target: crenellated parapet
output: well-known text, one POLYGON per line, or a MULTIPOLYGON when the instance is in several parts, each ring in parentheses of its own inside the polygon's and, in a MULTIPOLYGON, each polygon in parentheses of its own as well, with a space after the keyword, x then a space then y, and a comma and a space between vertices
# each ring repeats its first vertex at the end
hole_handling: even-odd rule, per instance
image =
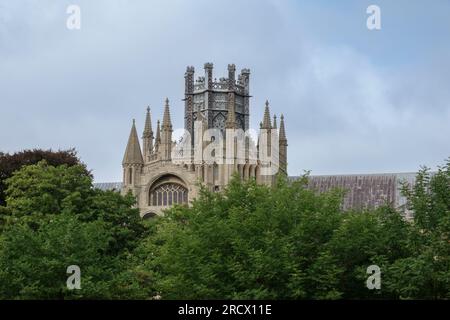
POLYGON ((204 74, 199 76, 194 81, 195 73, 193 67, 187 67, 185 75, 185 129, 194 135, 194 123, 201 117, 206 120, 208 128, 216 128, 224 130, 226 126, 229 110, 233 109, 235 113, 235 117, 236 127, 247 131, 249 127, 249 102, 250 94, 249 85, 250 69, 242 69, 238 75, 236 72, 236 66, 232 64, 227 65, 227 77, 214 78, 213 63, 204 63, 204 74))
MULTIPOLYGON (((242 75, 239 75, 238 80, 231 80, 228 78, 223 78, 223 77, 218 80, 215 78, 212 82, 210 90, 216 91, 220 91, 224 92, 233 91, 241 95, 248 95, 248 87, 245 83, 245 78, 242 77, 242 75), (229 88, 232 87, 232 89, 229 88)), ((193 86, 193 93, 195 94, 202 93, 208 89, 205 83, 205 76, 200 76, 195 80, 195 84, 193 86)))

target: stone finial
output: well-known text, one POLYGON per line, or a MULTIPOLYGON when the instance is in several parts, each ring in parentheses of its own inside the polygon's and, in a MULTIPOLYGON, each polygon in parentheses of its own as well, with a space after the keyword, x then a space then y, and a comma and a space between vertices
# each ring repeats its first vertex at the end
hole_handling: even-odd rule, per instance
POLYGON ((155 144, 159 145, 161 141, 160 126, 160 121, 158 118, 157 123, 157 128, 156 135, 155 144))
POLYGON ((285 142, 287 141, 285 129, 284 118, 283 114, 281 114, 280 119, 280 123, 279 138, 280 142, 285 142))
POLYGON ((143 138, 153 138, 153 134, 151 122, 151 117, 150 108, 148 105, 147 110, 147 111, 145 123, 143 135, 143 138))
POLYGON ((213 63, 205 63, 204 65, 204 69, 213 69, 213 63))
POLYGON ((270 116, 269 103, 267 99, 265 103, 265 108, 263 122, 263 129, 271 129, 271 121, 270 116))
POLYGON ((163 118, 162 129, 171 129, 172 126, 171 121, 169 104, 169 100, 170 99, 166 98, 165 103, 164 113, 163 118))
POLYGON ((206 79, 206 83, 207 89, 209 89, 211 90, 213 86, 213 64, 211 63, 205 63, 204 66, 206 79))
POLYGON ((228 67, 228 89, 230 90, 234 90, 235 84, 235 72, 236 68, 234 64, 229 64, 228 67))
POLYGON ((185 77, 185 94, 192 94, 194 90, 194 68, 193 66, 189 66, 186 68, 185 77))
POLYGON ((186 73, 189 74, 193 74, 195 72, 195 68, 192 66, 187 66, 186 69, 186 73))
POLYGON ((273 129, 277 129, 277 118, 275 114, 273 116, 273 129))
POLYGON ((245 88, 245 92, 248 96, 249 92, 249 86, 250 74, 250 70, 248 69, 242 69, 241 72, 242 77, 241 81, 245 88))

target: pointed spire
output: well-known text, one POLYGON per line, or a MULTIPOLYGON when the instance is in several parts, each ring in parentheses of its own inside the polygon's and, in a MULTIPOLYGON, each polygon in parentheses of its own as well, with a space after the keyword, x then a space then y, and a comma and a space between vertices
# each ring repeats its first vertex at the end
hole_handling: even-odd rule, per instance
POLYGON ((129 164, 142 164, 144 163, 142 155, 138 137, 135 124, 135 120, 133 118, 133 122, 128 142, 123 160, 122 164, 124 165, 129 164))
POLYGON ((169 101, 166 97, 164 112, 162 125, 161 130, 160 144, 158 148, 160 155, 162 160, 171 160, 171 151, 173 146, 172 137, 172 126, 170 116, 169 101))
POLYGON ((277 118, 275 114, 273 116, 273 127, 271 128, 276 129, 277 129, 277 121, 276 120, 277 118))
POLYGON ((150 108, 148 105, 147 110, 147 112, 146 117, 144 130, 143 134, 143 138, 153 138, 153 134, 151 122, 151 117, 150 108))
POLYGON ((169 100, 170 99, 166 98, 165 103, 164 113, 163 117, 162 130, 168 129, 172 129, 171 119, 170 115, 169 100))
POLYGON ((157 120, 157 130, 156 134, 155 145, 159 145, 161 142, 160 126, 160 120, 157 120))
POLYGON ((270 112, 269 108, 269 104, 268 100, 266 100, 265 107, 265 109, 263 121, 263 128, 266 129, 270 129, 271 127, 270 112))
POLYGON ((280 119, 279 139, 281 141, 287 141, 286 137, 284 121, 284 117, 282 113, 280 119))
POLYGON ((151 120, 151 116, 150 107, 148 107, 146 117, 144 129, 142 139, 143 137, 143 156, 146 161, 147 161, 148 154, 149 155, 153 153, 153 134, 151 120))
POLYGON ((284 121, 284 117, 281 113, 280 119, 279 140, 279 168, 281 173, 285 175, 287 175, 287 147, 288 145, 286 137, 285 126, 284 121))

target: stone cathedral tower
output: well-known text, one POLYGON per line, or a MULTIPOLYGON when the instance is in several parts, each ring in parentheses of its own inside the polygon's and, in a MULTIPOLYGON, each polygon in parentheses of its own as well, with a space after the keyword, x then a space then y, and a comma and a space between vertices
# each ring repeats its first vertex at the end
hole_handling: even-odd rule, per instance
POLYGON ((194 66, 187 67, 185 75, 184 121, 186 134, 178 143, 174 142, 172 136, 173 130, 169 102, 166 97, 162 124, 158 119, 154 136, 150 109, 148 106, 142 138, 143 146, 142 152, 134 119, 122 164, 123 170, 122 194, 131 191, 136 196, 139 209, 142 217, 150 217, 162 213, 163 209, 176 204, 187 204, 198 195, 198 183, 203 184, 212 191, 221 191, 228 183, 232 175, 236 172, 243 179, 255 179, 259 183, 273 185, 277 173, 287 175, 287 141, 283 115, 281 115, 278 129, 275 114, 272 122, 268 102, 266 101, 263 120, 260 125, 260 134, 254 139, 248 135, 238 135, 249 131, 250 104, 250 95, 249 87, 250 73, 249 69, 242 69, 236 80, 236 69, 234 64, 228 65, 228 78, 213 79, 213 63, 205 63, 203 75, 194 80, 194 66))

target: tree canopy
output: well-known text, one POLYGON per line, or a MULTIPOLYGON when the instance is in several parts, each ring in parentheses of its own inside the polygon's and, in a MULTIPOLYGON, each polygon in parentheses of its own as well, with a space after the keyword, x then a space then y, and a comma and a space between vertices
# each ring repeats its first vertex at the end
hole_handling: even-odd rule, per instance
POLYGON ((408 200, 408 208, 416 214, 414 220, 408 221, 396 210, 390 207, 346 212, 341 207, 343 192, 339 190, 318 194, 306 188, 308 176, 291 184, 280 177, 275 188, 258 185, 253 181, 241 183, 235 178, 224 193, 213 193, 203 190, 191 207, 177 206, 167 211, 166 216, 158 220, 156 232, 146 239, 136 251, 140 271, 146 270, 153 279, 153 291, 164 299, 425 299, 450 299, 449 229, 450 209, 450 167, 449 162, 432 176, 428 170, 419 171, 416 185, 405 186, 403 191, 408 200), (369 290, 366 283, 368 266, 377 265, 381 271, 381 286, 379 290, 369 290))
POLYGON ((92 177, 82 164, 51 165, 46 160, 20 167, 5 180, 6 205, 0 208, 2 223, 0 230, 0 298, 7 299, 152 299, 156 298, 169 299, 450 299, 450 161, 432 175, 426 167, 419 171, 414 186, 404 185, 403 192, 408 200, 408 210, 414 211, 414 220, 408 221, 395 208, 385 207, 368 210, 343 211, 341 204, 345 190, 334 190, 320 194, 307 188, 308 175, 290 183, 280 175, 274 188, 259 185, 253 180, 242 182, 235 176, 224 192, 211 192, 202 188, 199 197, 189 205, 177 205, 165 211, 165 215, 147 221, 140 219, 133 195, 97 190, 92 187, 92 177), (68 265, 78 265, 81 270, 81 290, 69 290, 66 286, 68 265), (368 267, 374 265, 380 268, 381 289, 367 288, 368 267))
POLYGON ((35 164, 45 159, 50 165, 56 166, 64 164, 71 166, 81 164, 76 152, 74 149, 54 151, 50 150, 34 149, 32 150, 25 150, 11 154, 0 152, 0 206, 5 205, 5 194, 4 194, 6 187, 5 182, 12 174, 23 166, 35 164))
POLYGON ((116 192, 92 189, 92 177, 81 164, 52 166, 44 160, 34 165, 24 166, 7 180, 7 206, 0 211, 4 222, 0 239, 0 298, 18 299, 99 298, 119 298, 138 297, 139 293, 133 289, 134 280, 127 275, 132 252, 149 230, 139 216, 138 210, 133 207, 135 200, 131 194, 123 196, 116 192), (66 268, 71 265, 78 265, 82 273, 82 290, 68 290, 66 286, 66 268))

